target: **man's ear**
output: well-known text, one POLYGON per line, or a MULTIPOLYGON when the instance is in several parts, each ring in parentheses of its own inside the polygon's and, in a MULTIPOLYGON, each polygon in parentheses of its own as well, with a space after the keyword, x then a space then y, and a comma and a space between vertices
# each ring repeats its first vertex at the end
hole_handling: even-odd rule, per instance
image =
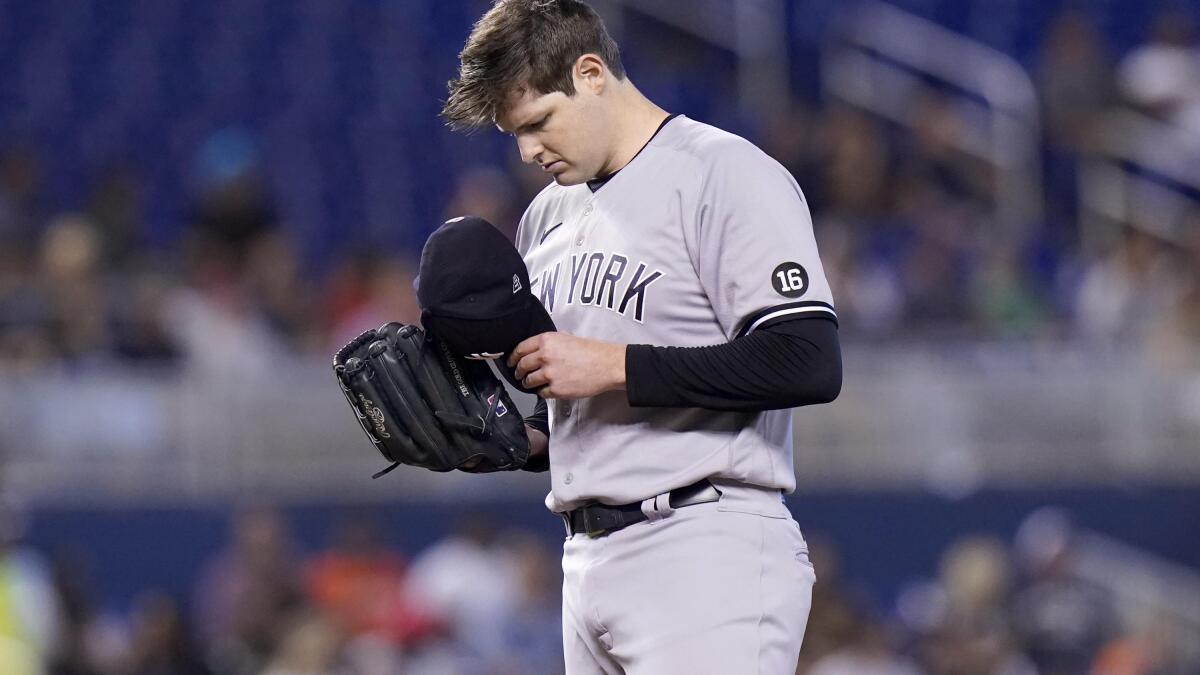
POLYGON ((572 75, 576 91, 587 91, 595 95, 602 93, 608 85, 611 75, 603 60, 595 54, 587 53, 579 57, 572 68, 572 75))

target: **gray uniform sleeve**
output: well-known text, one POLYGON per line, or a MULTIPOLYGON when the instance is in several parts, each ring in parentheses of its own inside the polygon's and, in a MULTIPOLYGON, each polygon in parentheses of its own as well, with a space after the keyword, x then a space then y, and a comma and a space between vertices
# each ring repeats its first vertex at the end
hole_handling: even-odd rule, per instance
POLYGON ((699 197, 695 231, 690 233, 689 248, 701 282, 727 338, 731 340, 778 321, 806 317, 836 318, 832 296, 819 258, 808 207, 794 178, 777 162, 744 139, 735 138, 721 143, 708 154, 699 197))

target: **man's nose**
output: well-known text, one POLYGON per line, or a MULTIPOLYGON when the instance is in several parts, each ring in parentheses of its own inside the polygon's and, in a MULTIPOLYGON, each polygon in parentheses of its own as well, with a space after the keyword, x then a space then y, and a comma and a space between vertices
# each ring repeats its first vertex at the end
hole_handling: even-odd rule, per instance
POLYGON ((521 158, 524 163, 533 163, 538 162, 538 158, 542 153, 543 149, 540 143, 534 138, 530 136, 519 136, 517 140, 519 150, 521 158))

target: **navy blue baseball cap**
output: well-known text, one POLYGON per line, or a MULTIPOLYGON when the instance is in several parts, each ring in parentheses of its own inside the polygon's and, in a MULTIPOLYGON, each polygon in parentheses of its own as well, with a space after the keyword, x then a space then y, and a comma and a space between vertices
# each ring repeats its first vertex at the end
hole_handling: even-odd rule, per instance
POLYGON ((422 251, 416 289, 424 328, 442 340, 458 355, 478 359, 496 359, 498 367, 511 383, 525 391, 506 364, 507 357, 525 338, 556 330, 553 321, 539 300, 531 293, 527 267, 516 249, 506 236, 486 220, 471 215, 450 219, 431 234, 422 251))

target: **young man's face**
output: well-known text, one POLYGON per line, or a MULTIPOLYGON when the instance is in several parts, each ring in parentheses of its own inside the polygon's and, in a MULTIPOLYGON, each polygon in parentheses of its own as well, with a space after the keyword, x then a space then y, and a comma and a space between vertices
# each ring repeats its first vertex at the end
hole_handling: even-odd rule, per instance
POLYGON ((605 117, 599 97, 587 89, 580 89, 577 81, 576 94, 571 96, 558 92, 542 95, 526 91, 510 98, 508 107, 497 121, 498 129, 515 137, 523 162, 539 164, 559 185, 575 185, 597 177, 609 161, 605 117))

